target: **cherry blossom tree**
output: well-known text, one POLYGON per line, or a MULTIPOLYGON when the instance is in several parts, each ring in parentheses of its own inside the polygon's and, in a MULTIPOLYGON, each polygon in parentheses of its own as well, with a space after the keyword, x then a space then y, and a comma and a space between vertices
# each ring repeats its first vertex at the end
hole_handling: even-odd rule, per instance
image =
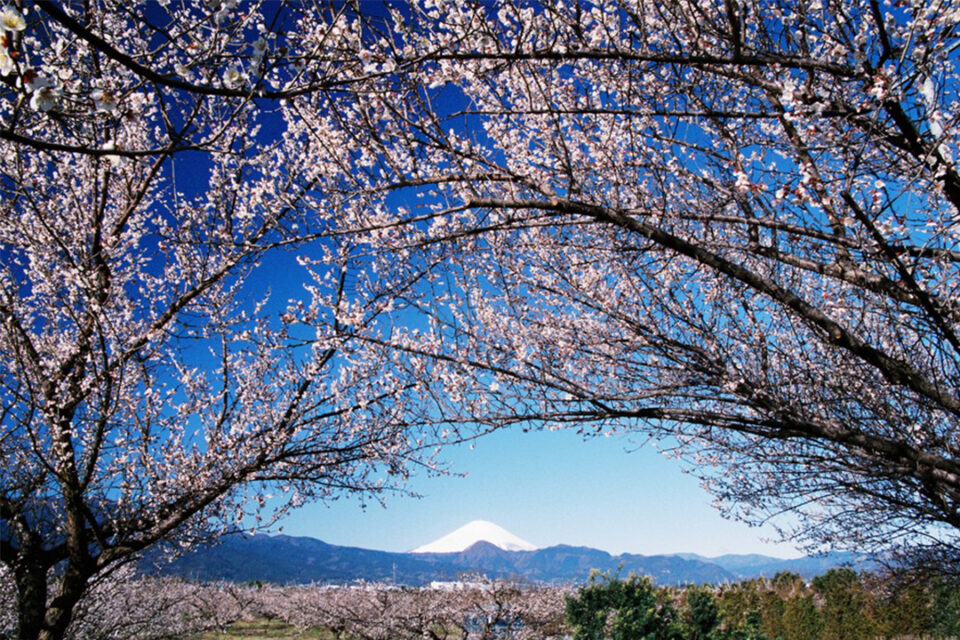
POLYGON ((382 341, 409 353, 403 364, 413 377, 432 370, 443 383, 435 415, 453 424, 548 426, 596 434, 626 431, 685 458, 728 514, 758 523, 784 513, 784 534, 811 547, 905 553, 949 567, 960 567, 960 340, 957 335, 959 176, 957 172, 957 32, 960 10, 951 2, 684 0, 503 2, 417 3, 396 29, 422 64, 384 82, 390 98, 363 104, 363 117, 387 134, 376 141, 379 171, 411 197, 378 225, 385 257, 379 273, 402 283, 422 274, 401 300, 422 315, 425 330, 399 329, 382 341))
POLYGON ((222 0, 157 2, 36 2, 7 3, 0 11, 0 393, 0 561, 10 569, 17 594, 17 634, 24 639, 65 637, 90 587, 159 543, 169 552, 230 530, 268 525, 292 506, 352 494, 374 497, 401 486, 412 465, 433 469, 433 426, 417 424, 418 383, 399 373, 388 352, 359 335, 377 335, 394 291, 366 276, 364 239, 343 233, 368 215, 370 179, 353 168, 366 162, 369 141, 344 127, 384 69, 372 69, 367 44, 380 42, 372 22, 347 5, 222 0))

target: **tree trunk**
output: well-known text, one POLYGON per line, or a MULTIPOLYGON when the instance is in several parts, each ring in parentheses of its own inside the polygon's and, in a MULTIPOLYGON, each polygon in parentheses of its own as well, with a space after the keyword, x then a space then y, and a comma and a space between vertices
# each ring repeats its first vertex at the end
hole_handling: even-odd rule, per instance
POLYGON ((18 590, 17 603, 19 632, 17 636, 18 640, 63 640, 70 624, 73 619, 76 606, 86 590, 89 576, 83 571, 71 568, 69 564, 57 584, 57 595, 48 602, 50 588, 47 571, 40 563, 27 563, 18 564, 14 571, 14 579, 18 590))
POLYGON ((69 560, 57 587, 58 593, 46 607, 44 623, 37 640, 63 640, 74 615, 76 606, 87 589, 91 572, 86 569, 85 557, 79 564, 69 560))
POLYGON ((35 564, 27 562, 14 565, 14 578, 17 590, 18 640, 38 640, 44 625, 48 586, 46 569, 35 564))

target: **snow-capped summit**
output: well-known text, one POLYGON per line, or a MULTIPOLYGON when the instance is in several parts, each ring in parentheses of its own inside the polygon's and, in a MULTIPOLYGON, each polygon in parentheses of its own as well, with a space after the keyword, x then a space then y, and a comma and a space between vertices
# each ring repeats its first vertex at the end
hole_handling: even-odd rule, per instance
POLYGON ((464 551, 476 543, 482 541, 488 542, 506 551, 534 551, 537 547, 507 531, 501 527, 491 522, 482 520, 475 520, 444 536, 433 542, 413 549, 411 553, 452 553, 464 551))

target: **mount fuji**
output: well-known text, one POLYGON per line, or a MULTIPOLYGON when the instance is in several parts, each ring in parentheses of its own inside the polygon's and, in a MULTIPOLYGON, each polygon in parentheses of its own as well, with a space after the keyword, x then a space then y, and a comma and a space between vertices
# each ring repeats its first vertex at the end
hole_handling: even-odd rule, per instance
POLYGON ((413 549, 410 553, 457 553, 465 551, 479 542, 486 542, 495 546, 504 551, 536 551, 538 547, 518 537, 494 523, 483 520, 475 520, 432 542, 413 549))

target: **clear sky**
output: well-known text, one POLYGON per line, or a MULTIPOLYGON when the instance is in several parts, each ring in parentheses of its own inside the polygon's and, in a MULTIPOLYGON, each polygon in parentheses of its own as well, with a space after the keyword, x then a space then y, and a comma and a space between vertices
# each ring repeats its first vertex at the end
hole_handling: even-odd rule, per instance
POLYGON ((723 519, 711 505, 711 498, 691 475, 681 473, 679 462, 665 458, 650 447, 639 448, 623 437, 583 439, 572 431, 525 433, 513 428, 477 439, 473 451, 466 446, 446 450, 445 456, 464 477, 415 478, 410 487, 424 496, 420 498, 388 497, 386 509, 374 504, 362 510, 356 500, 341 500, 329 505, 308 505, 281 522, 284 534, 314 537, 333 544, 391 551, 407 551, 436 539, 475 519, 489 520, 539 547, 563 544, 594 547, 613 553, 629 552, 647 555, 688 552, 709 556, 731 553, 759 553, 786 558, 801 555, 793 546, 762 542, 775 536, 773 529, 755 528, 723 519))

